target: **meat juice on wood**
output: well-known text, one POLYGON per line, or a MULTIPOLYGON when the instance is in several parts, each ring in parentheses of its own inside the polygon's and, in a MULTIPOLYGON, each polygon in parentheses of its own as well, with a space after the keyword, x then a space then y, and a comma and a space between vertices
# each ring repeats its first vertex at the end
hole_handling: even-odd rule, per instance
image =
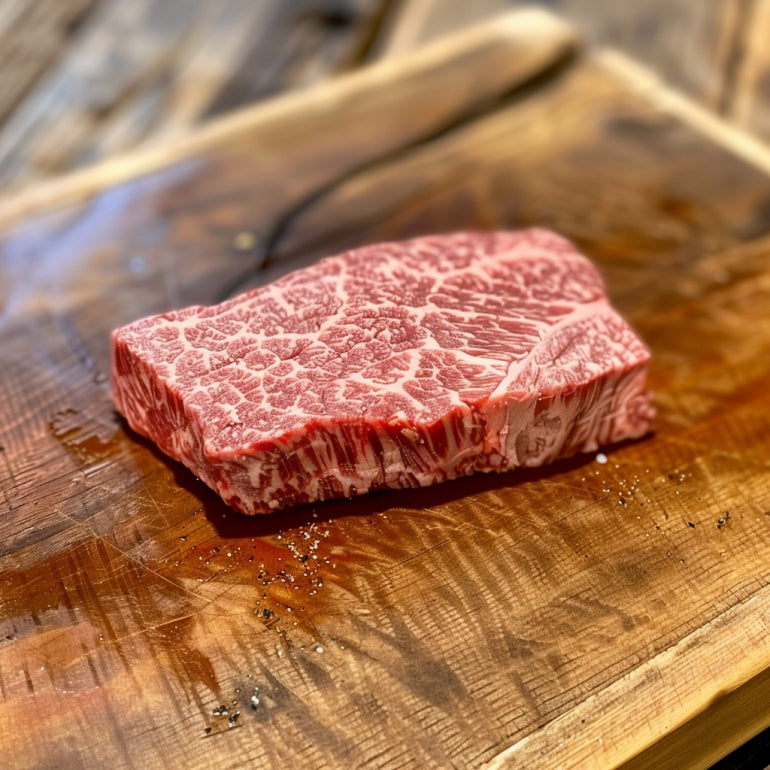
POLYGON ((649 432, 653 412, 645 378, 649 351, 609 303, 599 271, 572 244, 550 231, 533 229, 518 232, 458 233, 369 246, 326 259, 217 306, 188 308, 141 320, 113 332, 113 392, 117 406, 133 428, 187 466, 235 508, 248 514, 263 513, 317 500, 358 495, 378 489, 425 486, 472 473, 539 465, 649 432))

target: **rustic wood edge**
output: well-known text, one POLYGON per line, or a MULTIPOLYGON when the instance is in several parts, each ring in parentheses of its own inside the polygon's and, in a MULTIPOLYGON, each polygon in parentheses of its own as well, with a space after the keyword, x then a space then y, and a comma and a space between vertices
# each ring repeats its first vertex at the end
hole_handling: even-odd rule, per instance
POLYGON ((544 767, 655 768, 659 770, 707 767, 770 725, 770 712, 759 707, 770 702, 766 686, 770 671, 770 588, 764 588, 720 615, 556 719, 496 755, 484 767, 489 770, 516 766, 519 759, 541 762, 544 767), (674 669, 688 671, 688 690, 666 681, 665 671, 674 669), (752 628, 751 638, 736 639, 736 628, 752 628), (731 717, 736 702, 747 708, 753 703, 753 709, 731 717), (719 723, 729 717, 733 724, 719 723))
POLYGON ((536 39, 555 54, 578 41, 575 32, 563 19, 538 7, 523 7, 483 22, 459 33, 443 37, 413 52, 381 61, 307 90, 288 93, 214 120, 185 137, 157 143, 146 148, 115 156, 90 168, 35 185, 0 199, 0 227, 9 227, 25 217, 50 207, 63 207, 86 199, 107 188, 154 172, 201 155, 211 148, 224 146, 261 126, 288 121, 307 112, 333 108, 334 104, 362 93, 435 70, 454 57, 484 50, 493 41, 515 44, 536 39))
POLYGON ((677 90, 666 85, 664 81, 650 69, 616 49, 604 48, 596 51, 595 56, 599 64, 618 76, 651 104, 665 112, 678 118, 703 135, 755 167, 770 175, 770 147, 744 130, 721 117, 677 90))

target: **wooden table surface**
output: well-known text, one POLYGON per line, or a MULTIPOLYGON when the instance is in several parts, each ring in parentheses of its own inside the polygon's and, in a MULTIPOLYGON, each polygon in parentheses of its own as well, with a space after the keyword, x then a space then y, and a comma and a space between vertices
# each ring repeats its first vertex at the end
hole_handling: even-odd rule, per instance
POLYGON ((763 150, 616 55, 581 49, 569 28, 547 16, 523 14, 249 110, 181 138, 65 179, 23 190, 0 206, 0 337, 3 353, 0 461, 0 756, 4 765, 23 767, 283 766, 300 761, 311 766, 665 767, 706 766, 768 725, 770 652, 770 429, 766 383, 770 371, 770 161, 763 150), (375 240, 464 227, 511 227, 538 223, 571 236, 602 268, 613 300, 650 344, 654 355, 651 377, 660 414, 654 437, 613 449, 605 466, 585 457, 538 471, 469 479, 426 490, 370 496, 253 520, 236 516, 186 472, 129 431, 112 409, 108 388, 108 330, 146 313, 221 298, 326 253, 375 240))

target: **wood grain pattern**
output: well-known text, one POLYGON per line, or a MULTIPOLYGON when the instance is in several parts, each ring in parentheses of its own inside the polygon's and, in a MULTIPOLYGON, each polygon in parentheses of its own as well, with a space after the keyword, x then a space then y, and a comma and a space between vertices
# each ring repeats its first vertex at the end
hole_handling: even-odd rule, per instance
POLYGON ((33 4, 25 0, 5 0, 0 9, 0 123, 6 120, 33 85, 57 60, 66 46, 74 31, 95 7, 97 0, 69 0, 63 3, 56 0, 42 0, 33 4))
MULTIPOLYGON (((526 2, 522 0, 400 0, 227 0, 213 5, 196 0, 6 0, 0 9, 0 182, 10 190, 145 144, 182 136, 202 121, 287 90, 302 88, 369 60, 395 55, 526 2)), ((668 82, 767 143, 770 132, 767 57, 764 44, 770 24, 770 0, 723 0, 711 3, 689 0, 620 4, 607 0, 535 0, 567 16, 589 40, 621 50, 654 68, 668 82)))
POLYGON ((353 169, 411 143, 418 143, 494 105, 496 101, 569 57, 576 46, 576 36, 564 22, 537 10, 519 13, 505 21, 495 20, 478 26, 454 40, 439 41, 403 59, 382 62, 345 78, 333 87, 291 93, 207 124, 191 136, 163 142, 143 151, 113 156, 107 161, 78 173, 36 185, 0 200, 0 223, 6 226, 42 208, 80 202, 104 189, 176 164, 188 163, 226 146, 232 148, 232 155, 260 153, 259 174, 248 183, 264 186, 264 204, 272 211, 296 204, 306 196, 353 169), (307 166, 304 159, 317 156, 317 150, 301 121, 307 119, 322 127, 335 162, 307 166), (379 124, 372 121, 370 115, 389 99, 390 110, 379 124), (379 92, 396 78, 402 87, 384 95, 379 92), (339 111, 343 105, 349 130, 340 131, 339 111), (275 163, 279 164, 284 177, 276 182, 275 163), (301 166, 304 172, 296 177, 287 172, 301 166), (292 131, 295 141, 287 142, 283 132, 292 131), (536 45, 528 45, 528 37, 533 35, 536 45), (432 109, 421 109, 428 99, 432 109), (510 57, 512 45, 517 57, 510 57))
MULTIPOLYGON (((48 26, 54 38, 57 24, 78 18, 89 8, 80 0, 75 3, 25 3, 21 11, 26 15, 7 33, 33 47, 31 74, 24 80, 24 70, 16 65, 6 79, 13 82, 13 112, 4 116, 0 101, 0 184, 17 188, 22 184, 93 163, 97 160, 144 143, 178 136, 212 113, 231 109, 280 92, 309 85, 345 66, 368 33, 369 20, 379 12, 380 0, 352 0, 344 4, 320 0, 223 0, 214 4, 196 0, 103 0, 82 22, 76 33, 62 44, 54 66, 44 69, 48 26), (42 27, 34 23, 39 14, 45 21, 42 27)), ((6 56, 12 56, 16 47, 6 48, 6 56)))
POLYGON ((699 0, 648 0, 643 3, 619 3, 612 0, 486 0, 472 4, 457 0, 410 0, 399 7, 384 26, 376 52, 381 56, 395 55, 446 33, 460 30, 470 22, 519 6, 535 4, 557 11, 570 21, 592 43, 613 48, 649 66, 667 83, 693 98, 700 104, 766 143, 770 141, 770 67, 766 42, 770 33, 770 0, 722 0, 704 3, 699 0))
POLYGON ((399 3, 384 20, 371 54, 375 58, 397 56, 448 34, 456 33, 470 25, 498 16, 511 9, 514 4, 513 0, 480 0, 470 3, 453 0, 408 0, 408 2, 399 3))
POLYGON ((754 0, 750 7, 745 9, 745 15, 739 47, 735 54, 736 58, 733 81, 731 85, 731 97, 727 102, 727 114, 750 132, 770 143, 770 57, 766 43, 770 29, 770 2, 766 0, 754 0))
MULTIPOLYGON (((678 724, 696 732, 726 692, 740 693, 768 669, 770 414, 766 385, 770 364, 770 188, 766 174, 711 141, 591 53, 568 56, 574 45, 562 26, 533 15, 400 62, 322 88, 301 110, 298 98, 223 125, 161 165, 159 152, 137 164, 78 179, 18 208, 0 243, 0 338, 11 365, 0 372, 3 425, 0 458, 0 758, 17 766, 193 766, 433 766, 608 767, 649 753, 663 765, 674 749, 658 742, 678 724), (650 343, 655 357, 651 373, 660 413, 654 437, 612 449, 606 466, 582 457, 552 467, 319 505, 254 520, 236 516, 184 470, 129 432, 113 411, 105 378, 109 329, 145 313, 217 298, 328 252, 376 239, 467 227, 513 227, 534 223, 555 227, 575 239, 603 268, 613 300, 650 343), (391 120, 395 105, 417 104, 408 121, 391 120)), ((732 748, 735 732, 717 739, 716 732, 706 761, 732 748)))

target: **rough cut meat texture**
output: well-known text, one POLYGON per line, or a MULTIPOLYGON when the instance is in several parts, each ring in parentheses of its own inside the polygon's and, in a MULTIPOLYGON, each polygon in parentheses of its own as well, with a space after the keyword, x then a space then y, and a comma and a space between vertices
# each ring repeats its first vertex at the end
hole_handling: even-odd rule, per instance
POLYGON ((116 404, 133 428, 192 470, 234 508, 249 514, 269 512, 296 504, 390 488, 424 486, 480 471, 500 471, 520 466, 538 466, 558 458, 647 433, 654 413, 645 386, 648 351, 625 321, 609 305, 599 272, 567 241, 549 231, 534 229, 519 232, 459 233, 370 246, 329 258, 215 307, 193 307, 141 320, 113 332, 113 390, 116 404))

